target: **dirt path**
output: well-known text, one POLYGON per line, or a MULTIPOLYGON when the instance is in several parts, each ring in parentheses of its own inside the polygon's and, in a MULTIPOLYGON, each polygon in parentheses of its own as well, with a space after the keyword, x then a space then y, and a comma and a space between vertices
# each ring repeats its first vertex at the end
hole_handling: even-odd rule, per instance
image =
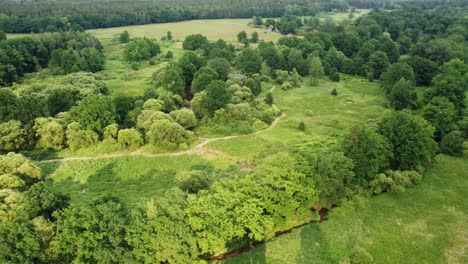
MULTIPOLYGON (((152 158, 153 157, 172 157, 186 155, 197 154, 202 155, 200 154, 206 153, 215 154, 214 156, 227 158, 231 160, 234 158, 222 152, 213 150, 207 151, 206 145, 217 141, 234 139, 237 138, 255 135, 268 131, 274 128, 278 123, 285 115, 283 112, 281 115, 277 117, 271 125, 267 128, 250 134, 244 135, 239 135, 229 136, 214 138, 205 139, 200 143, 189 149, 185 151, 170 153, 165 153, 153 154, 144 152, 142 148, 136 151, 131 153, 111 154, 105 154, 97 156, 91 157, 72 157, 68 158, 45 160, 37 162, 40 163, 51 163, 67 161, 77 161, 98 160, 115 158, 124 157, 131 157, 136 156, 152 158)), ((270 90, 270 91, 274 90, 274 87, 270 90)))

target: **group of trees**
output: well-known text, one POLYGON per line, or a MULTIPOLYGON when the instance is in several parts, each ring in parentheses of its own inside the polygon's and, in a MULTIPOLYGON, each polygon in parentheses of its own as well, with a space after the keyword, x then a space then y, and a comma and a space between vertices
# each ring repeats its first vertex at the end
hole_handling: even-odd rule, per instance
POLYGON ((99 41, 92 36, 86 33, 64 32, 62 33, 54 33, 40 36, 30 37, 24 37, 0 41, 0 86, 5 86, 10 85, 15 82, 26 73, 30 73, 49 66, 52 72, 58 74, 67 74, 72 72, 85 71, 96 72, 103 69, 104 61, 104 57, 102 53, 102 46, 99 41))
POLYGON ((373 7, 390 8, 392 5, 386 5, 386 1, 354 0, 313 1, 303 0, 275 1, 271 0, 263 1, 258 0, 252 1, 237 1, 228 3, 218 0, 206 0, 202 1, 190 0, 174 0, 140 1, 136 3, 131 1, 92 1, 92 8, 88 8, 90 0, 70 1, 24 1, 20 2, 14 1, 0 1, 0 30, 11 33, 49 32, 70 30, 79 31, 86 29, 169 22, 197 19, 242 18, 248 18, 253 16, 278 17, 286 13, 300 16, 317 14, 321 10, 328 12, 334 10, 348 10, 348 2, 357 7, 368 8, 373 7))

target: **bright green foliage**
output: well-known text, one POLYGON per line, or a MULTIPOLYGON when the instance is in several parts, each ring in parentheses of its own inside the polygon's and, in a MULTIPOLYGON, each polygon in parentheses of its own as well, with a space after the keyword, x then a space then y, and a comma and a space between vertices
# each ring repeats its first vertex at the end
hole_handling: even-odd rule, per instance
POLYGON ((90 130, 82 130, 81 126, 78 122, 74 122, 70 124, 69 124, 66 131, 66 138, 67 144, 71 150, 75 151, 81 148, 87 147, 97 143, 98 139, 98 136, 94 131, 90 130))
POLYGON ((244 48, 238 56, 237 59, 237 66, 242 72, 243 73, 250 76, 251 75, 260 72, 262 63, 262 59, 256 49, 248 48, 244 48))
POLYGON ((456 156, 460 156, 463 154, 464 146, 463 147, 464 139, 462 133, 459 131, 453 131, 443 136, 441 143, 440 141, 440 149, 442 153, 449 155, 456 156))
POLYGON ((48 109, 51 116, 54 116, 59 113, 68 111, 75 103, 75 101, 71 92, 64 89, 54 89, 48 93, 47 100, 48 109))
POLYGON ((185 108, 182 108, 184 109, 172 111, 170 114, 176 122, 186 129, 193 129, 195 128, 197 124, 197 120, 195 115, 193 111, 189 109, 185 108))
POLYGON ((421 174, 415 171, 393 171, 389 170, 389 171, 380 174, 376 176, 374 180, 370 182, 370 186, 371 190, 374 194, 379 194, 383 192, 404 192, 406 188, 419 184, 422 178, 421 174))
POLYGON ((120 43, 125 43, 129 42, 130 38, 130 36, 128 32, 129 31, 124 31, 119 35, 119 39, 120 43))
POLYGON ((119 130, 119 126, 116 124, 111 124, 107 126, 104 129, 103 133, 103 137, 105 140, 109 140, 113 141, 117 140, 117 138, 119 130))
POLYGON ((456 128, 456 120, 458 115, 454 104, 445 97, 435 97, 425 106, 423 115, 426 120, 428 120, 435 129, 435 134, 437 139, 443 138, 443 136, 456 128))
POLYGON ((114 102, 111 97, 104 96, 100 95, 95 96, 91 95, 86 97, 82 100, 76 106, 71 109, 69 113, 70 119, 79 123, 83 126, 84 129, 94 131, 98 133, 102 133, 105 127, 109 125, 114 123, 116 118, 116 111, 115 107, 114 102))
POLYGON ((391 106, 395 109, 397 110, 401 110, 409 107, 413 104, 415 100, 414 87, 411 82, 406 80, 403 78, 395 84, 391 89, 389 95, 388 93, 388 98, 391 106))
POLYGON ((404 63, 397 63, 390 65, 386 70, 381 76, 381 81, 382 85, 387 92, 388 93, 390 93, 392 88, 398 82, 403 78, 411 83, 414 83, 415 77, 413 70, 408 64, 404 63))
POLYGON ((200 34, 194 34, 196 35, 191 35, 186 37, 183 43, 183 48, 186 50, 193 50, 202 49, 208 45, 210 43, 209 42, 206 37, 200 34))
POLYGON ((160 53, 160 46, 152 40, 145 38, 135 39, 126 44, 123 56, 125 60, 130 61, 137 61, 146 60, 151 58, 160 53))
POLYGON ((18 220, 5 222, 0 225, 0 261, 3 263, 20 263, 29 264, 38 263, 41 252, 41 241, 35 232, 33 225, 29 221, 19 218, 18 220))
POLYGON ((218 73, 219 79, 223 80, 224 82, 228 77, 228 76, 232 69, 231 70, 231 65, 229 61, 225 58, 214 58, 208 62, 208 66, 213 69, 218 73))
POLYGON ((10 151, 20 149, 25 146, 26 142, 26 131, 22 127, 21 121, 12 120, 5 123, 0 123, 0 151, 10 151))
POLYGON ((324 70, 320 58, 316 56, 313 56, 309 58, 309 74, 313 84, 315 85, 318 83, 318 79, 325 75, 324 70))
POLYGON ((162 100, 154 99, 149 99, 144 103, 143 108, 145 110, 162 111, 164 108, 164 103, 162 100))
POLYGON ((370 80, 379 79, 381 74, 384 72, 390 63, 388 58, 386 54, 385 53, 381 51, 377 51, 377 52, 372 53, 369 58, 369 62, 366 64, 368 77, 370 80))
POLYGON ((355 171, 357 181, 370 181, 380 172, 385 170, 390 166, 389 161, 392 155, 391 151, 392 147, 386 138, 375 132, 373 129, 364 126, 362 127, 356 127, 352 128, 349 134, 346 138, 343 145, 345 151, 345 155, 349 158, 353 160, 354 166, 354 173, 355 171))
POLYGON ((177 147, 181 144, 188 144, 191 140, 191 136, 189 132, 185 130, 182 126, 175 122, 165 119, 157 120, 153 122, 146 133, 146 138, 149 143, 153 145, 162 147, 173 148, 177 147))
POLYGON ((132 128, 128 129, 123 129, 119 131, 118 136, 118 143, 127 148, 135 148, 135 149, 143 145, 144 141, 140 133, 136 129, 132 128))
POLYGON ((39 180, 43 177, 40 169, 33 163, 22 155, 20 154, 16 154, 11 152, 6 155, 0 155, 0 175, 4 175, 6 174, 18 176, 25 184, 30 184, 39 180))
POLYGON ((125 252, 128 246, 125 240, 125 227, 128 221, 126 212, 120 204, 113 201, 104 201, 97 202, 92 206, 74 206, 58 212, 54 215, 57 219, 56 226, 56 231, 57 243, 54 243, 52 247, 53 252, 64 262, 71 263, 123 263, 129 261, 129 256, 125 252))
POLYGON ((227 91, 227 84, 221 81, 217 80, 210 83, 205 90, 207 94, 203 98, 202 107, 209 113, 213 114, 217 110, 223 108, 227 104, 231 97, 231 96, 227 91))
POLYGON ((70 91, 75 97, 75 99, 81 99, 89 95, 97 95, 101 94, 104 95, 108 95, 109 93, 108 89, 106 85, 103 81, 96 79, 96 76, 91 73, 85 72, 80 72, 74 73, 68 75, 63 78, 62 83, 63 84, 70 87, 70 91))
POLYGON ((192 91, 193 93, 197 93, 202 91, 207 88, 208 85, 213 81, 219 79, 218 73, 213 69, 209 67, 204 67, 197 71, 197 72, 194 77, 194 79, 192 83, 192 91))
POLYGON ((170 64, 155 72, 152 79, 153 83, 156 88, 161 87, 175 94, 180 95, 184 95, 185 83, 181 69, 176 65, 170 64))
POLYGON ((351 184, 354 179, 355 175, 353 171, 353 161, 345 156, 343 152, 334 152, 325 150, 309 151, 307 150, 300 154, 303 156, 301 163, 304 172, 315 180, 317 188, 320 191, 319 196, 320 206, 326 208, 330 208, 334 205, 339 205, 342 199, 351 195, 352 195, 351 184))
POLYGON ((246 81, 245 86, 246 86, 250 89, 253 95, 255 96, 259 95, 262 91, 262 85, 260 81, 261 80, 250 78, 246 81))
POLYGON ((309 72, 309 67, 308 62, 304 59, 302 54, 300 50, 295 49, 291 49, 288 54, 286 58, 287 68, 288 71, 291 72, 295 69, 303 76, 307 75, 309 72))
POLYGON ((431 163, 432 163, 435 152, 435 143, 433 139, 434 129, 426 120, 421 117, 414 115, 407 111, 395 112, 393 111, 386 114, 379 124, 378 133, 384 136, 393 146, 393 158, 390 163, 393 169, 404 170, 418 170, 431 163))
POLYGON ((36 136, 38 139, 36 146, 39 148, 61 150, 64 146, 65 140, 65 130, 61 124, 54 118, 46 118, 42 117, 36 119, 35 122, 34 128, 36 136))
POLYGON ((172 117, 170 115, 160 111, 148 110, 143 110, 139 116, 137 118, 137 128, 146 130, 147 131, 154 121, 161 120, 165 119, 170 121, 174 121, 172 117))

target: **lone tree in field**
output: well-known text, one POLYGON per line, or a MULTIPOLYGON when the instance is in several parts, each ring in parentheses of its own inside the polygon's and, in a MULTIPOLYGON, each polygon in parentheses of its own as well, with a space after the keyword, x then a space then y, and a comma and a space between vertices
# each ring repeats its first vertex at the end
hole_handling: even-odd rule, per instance
POLYGON ((248 36, 246 32, 244 31, 242 31, 238 33, 237 37, 238 41, 245 44, 247 40, 248 43, 248 36))
POLYGON ((264 100, 266 104, 271 105, 274 103, 274 99, 272 94, 270 91, 266 96, 264 100))
POLYGON ((336 96, 338 95, 338 93, 335 87, 331 92, 331 95, 336 96))
POLYGON ((119 37, 120 44, 121 43, 125 43, 129 42, 130 36, 129 37, 129 32, 127 31, 125 31, 121 33, 119 37))
POLYGON ((251 38, 251 43, 257 43, 259 39, 259 36, 258 31, 257 33, 256 31, 252 33, 251 38))

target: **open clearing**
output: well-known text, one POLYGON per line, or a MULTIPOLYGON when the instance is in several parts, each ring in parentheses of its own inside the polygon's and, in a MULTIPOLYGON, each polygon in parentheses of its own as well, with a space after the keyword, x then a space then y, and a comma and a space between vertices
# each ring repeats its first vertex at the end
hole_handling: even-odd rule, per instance
POLYGON ((360 247, 368 251, 373 257, 376 263, 468 263, 467 248, 468 224, 466 220, 468 216, 468 206, 466 202, 466 191, 468 187, 468 180, 466 176, 468 165, 465 158, 456 158, 440 155, 434 167, 428 170, 425 174, 421 184, 407 190, 403 193, 387 193, 369 199, 368 205, 358 209, 348 206, 334 210, 325 223, 315 224, 294 230, 290 233, 258 246, 251 251, 240 256, 224 261, 229 264, 242 263, 336 263, 355 248, 360 247))

